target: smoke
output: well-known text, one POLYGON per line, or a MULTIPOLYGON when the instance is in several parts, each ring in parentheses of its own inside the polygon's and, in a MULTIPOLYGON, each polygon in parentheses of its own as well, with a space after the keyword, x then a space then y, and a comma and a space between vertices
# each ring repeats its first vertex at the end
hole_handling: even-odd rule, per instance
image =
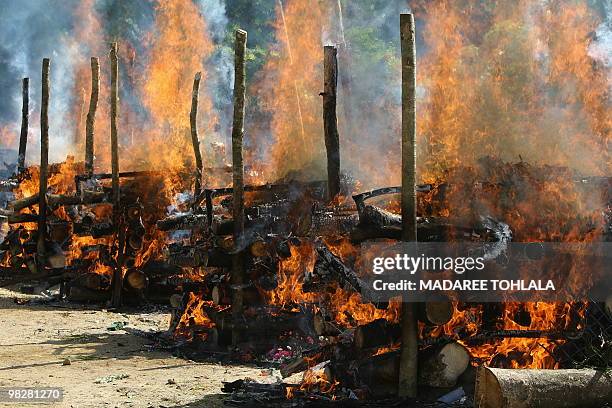
POLYGON ((602 63, 608 72, 608 83, 610 91, 612 91, 612 0, 602 0, 600 6, 603 19, 602 23, 596 28, 594 39, 589 48, 589 54, 593 59, 602 63))
MULTIPOLYGON (((30 109, 32 113, 30 123, 30 139, 34 141, 37 128, 40 96, 41 63, 44 57, 51 58, 50 88, 51 102, 49 110, 50 132, 50 141, 56 148, 50 152, 50 160, 64 160, 69 147, 65 133, 70 130, 65 126, 64 115, 71 103, 72 97, 69 91, 72 78, 71 64, 78 55, 78 46, 66 33, 70 32, 73 26, 71 11, 76 2, 57 2, 49 0, 39 1, 5 2, 0 10, 0 18, 3 23, 0 29, 0 89, 2 96, 0 103, 0 118, 3 128, 7 126, 16 131, 19 127, 21 112, 21 78, 30 77, 30 109)), ((37 157, 37 141, 29 145, 28 158, 37 157)), ((13 138, 13 145, 6 147, 15 148, 17 139, 13 138)))

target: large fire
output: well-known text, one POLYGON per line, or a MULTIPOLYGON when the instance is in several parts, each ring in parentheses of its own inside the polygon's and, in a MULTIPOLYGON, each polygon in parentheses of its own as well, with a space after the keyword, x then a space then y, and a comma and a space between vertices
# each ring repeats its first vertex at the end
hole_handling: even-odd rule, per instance
MULTIPOLYGON (((609 81, 606 72, 589 54, 591 34, 601 21, 585 2, 524 0, 518 1, 443 0, 410 2, 423 33, 418 65, 419 102, 418 113, 419 177, 424 182, 450 185, 443 202, 436 201, 435 193, 422 199, 435 216, 471 220, 481 210, 510 224, 516 241, 587 241, 597 239, 601 222, 600 203, 584 198, 572 183, 573 171, 591 175, 609 175, 611 168, 609 153, 611 121, 608 106, 609 81), (514 179, 517 167, 494 166, 480 159, 489 155, 511 163, 520 160, 520 178, 509 198, 500 186, 514 179), (549 164, 554 175, 541 180, 527 163, 549 164)), ((158 178, 142 181, 147 230, 134 261, 135 268, 161 256, 168 236, 154 228, 155 220, 165 216, 168 208, 182 206, 176 196, 190 191, 194 164, 189 132, 192 77, 199 71, 205 84, 211 69, 207 62, 216 47, 209 35, 207 21, 193 1, 162 0, 157 3, 152 27, 139 45, 120 38, 121 73, 141 100, 144 116, 127 96, 121 98, 120 169, 164 171, 158 178)), ((275 43, 268 59, 249 90, 257 94, 270 116, 268 132, 248 144, 257 154, 247 151, 245 157, 266 163, 253 179, 270 183, 299 171, 311 178, 322 177, 324 149, 321 118, 322 58, 322 34, 331 28, 328 12, 307 0, 279 0, 275 6, 275 43)), ((383 318, 396 323, 399 319, 398 302, 381 309, 340 288, 323 296, 302 291, 303 274, 314 266, 315 256, 310 242, 292 246, 290 256, 280 261, 278 287, 264 294, 269 305, 290 308, 298 304, 326 303, 339 327, 350 328, 383 318)), ((375 121, 379 105, 353 119, 341 114, 341 129, 355 129, 355 133, 341 138, 342 150, 364 154, 342 162, 347 173, 354 171, 361 177, 355 186, 399 184, 399 139, 365 147, 360 139, 370 141, 369 128, 349 125, 348 121, 375 121)), ((84 0, 76 9, 78 42, 102 60, 102 83, 96 126, 96 171, 108 170, 110 161, 108 138, 108 71, 102 23, 90 0, 84 0)), ((550 353, 559 344, 550 340, 505 338, 467 346, 475 360, 494 365, 504 356, 504 364, 514 367, 554 368, 556 364, 550 353)), ((576 311, 582 313, 581 304, 530 303, 505 305, 500 329, 561 330, 574 327, 576 311), (530 315, 527 327, 513 320, 519 309, 530 315)), ((74 149, 82 151, 89 80, 89 60, 76 64, 72 111, 64 113, 74 125, 74 149)), ((472 309, 456 305, 452 321, 422 336, 470 336, 478 334, 484 306, 472 309)), ((79 159, 68 159, 53 171, 48 186, 53 195, 75 193, 74 176, 84 171, 79 159)), ((207 301, 190 292, 179 326, 179 334, 187 333, 189 324, 214 327, 202 309, 207 301)), ((207 146, 215 141, 211 135, 218 124, 212 96, 204 89, 200 96, 200 136, 207 146)), ((38 169, 33 165, 15 193, 18 199, 38 193, 38 169)), ((73 236, 68 261, 87 257, 80 249, 93 244, 111 244, 107 240, 73 236)), ((328 240, 327 244, 339 258, 353 257, 357 249, 345 239, 328 240)), ((3 144, 13 146, 17 137, 2 127, 3 144)), ((226 147, 216 145, 222 153, 209 167, 223 167, 226 147)), ((208 188, 227 184, 226 180, 207 175, 208 188)), ((109 267, 95 261, 92 271, 110 276, 109 267)), ((315 374, 312 381, 323 387, 334 387, 315 374)), ((392 99, 390 90, 382 83, 380 92, 392 99)), ((386 123, 382 127, 395 129, 400 120, 398 115, 394 124, 386 123)), ((385 107, 398 114, 398 104, 385 107)), ((66 219, 58 209, 54 215, 66 219)))

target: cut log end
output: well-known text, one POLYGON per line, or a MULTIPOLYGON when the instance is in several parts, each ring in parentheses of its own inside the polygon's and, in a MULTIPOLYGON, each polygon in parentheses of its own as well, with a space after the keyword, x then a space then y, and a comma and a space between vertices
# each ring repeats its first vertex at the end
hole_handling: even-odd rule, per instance
POLYGON ((474 400, 476 408, 601 408, 612 400, 612 373, 590 369, 539 370, 525 369, 521 370, 481 367, 477 372, 475 395, 474 400))
POLYGON ((419 382, 425 385, 442 388, 455 386, 459 377, 468 367, 470 360, 469 354, 465 347, 456 342, 451 342, 441 346, 437 346, 423 350, 419 372, 419 382))

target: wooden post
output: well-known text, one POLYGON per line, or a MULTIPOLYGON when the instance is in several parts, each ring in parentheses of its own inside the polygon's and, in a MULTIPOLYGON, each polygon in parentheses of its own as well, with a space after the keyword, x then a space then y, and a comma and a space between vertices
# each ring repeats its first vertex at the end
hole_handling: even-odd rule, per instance
POLYGON ((339 136, 337 126, 336 104, 337 96, 337 79, 338 75, 337 56, 337 51, 335 47, 331 46, 324 46, 324 81, 323 102, 323 115, 325 142, 327 157, 328 197, 330 201, 340 192, 340 163, 339 136))
MULTIPOLYGON (((243 174, 244 170, 242 153, 244 126, 245 98, 246 77, 244 60, 246 51, 247 31, 237 30, 235 34, 235 62, 234 103, 232 138, 233 184, 233 217, 234 225, 233 238, 235 249, 232 264, 233 269, 231 278, 232 284, 235 288, 233 292, 232 307, 232 314, 235 322, 242 316, 243 308, 243 291, 238 287, 244 283, 244 267, 241 253, 244 229, 244 185, 243 174)), ((239 330, 232 330, 232 344, 237 344, 241 338, 239 330)))
POLYGON ((22 114, 21 129, 19 145, 17 173, 20 174, 25 170, 25 160, 27 144, 28 133, 29 119, 29 78, 23 78, 22 85, 22 114))
POLYGON ((201 193, 201 186, 203 165, 199 142, 197 127, 198 101, 198 96, 201 77, 201 72, 197 72, 194 78, 192 94, 192 101, 190 115, 191 137, 195 156, 196 168, 194 195, 194 206, 201 193))
POLYGON ((94 140, 95 118, 98 103, 99 87, 99 62, 97 57, 91 57, 91 75, 92 77, 90 101, 86 122, 85 158, 85 166, 86 174, 91 177, 94 171, 94 140))
POLYGON ((123 233, 120 220, 121 216, 120 211, 120 197, 119 174, 117 121, 118 101, 118 67, 117 42, 112 42, 110 52, 111 72, 110 128, 111 144, 112 199, 113 205, 113 224, 118 234, 118 247, 117 264, 113 276, 112 285, 113 289, 112 298, 112 307, 121 307, 121 293, 123 285, 122 255, 123 249, 123 233))
MULTIPOLYGON (((401 198, 402 222, 402 240, 408 242, 417 242, 416 205, 416 111, 416 62, 414 18, 412 14, 400 14, 400 21, 402 78, 402 194, 401 198)), ((400 397, 416 397, 417 393, 418 330, 416 311, 416 303, 408 302, 404 299, 401 312, 401 342, 399 381, 398 393, 400 397)))
POLYGON ((45 248, 46 228, 47 206, 46 199, 48 176, 48 161, 49 133, 48 112, 50 88, 49 87, 49 80, 50 62, 49 58, 44 58, 42 62, 42 89, 40 125, 41 127, 41 143, 40 166, 39 195, 38 237, 37 244, 37 250, 38 266, 42 271, 45 261, 45 248))

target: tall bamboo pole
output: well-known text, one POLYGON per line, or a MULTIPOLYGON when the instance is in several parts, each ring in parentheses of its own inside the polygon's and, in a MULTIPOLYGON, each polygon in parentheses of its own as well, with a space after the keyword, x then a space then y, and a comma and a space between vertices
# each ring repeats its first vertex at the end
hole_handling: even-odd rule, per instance
POLYGON ((123 233, 121 225, 120 202, 119 169, 117 120, 118 110, 118 55, 117 42, 111 43, 110 58, 111 66, 110 125, 111 147, 112 198, 113 206, 113 224, 118 234, 118 247, 117 264, 114 271, 112 285, 113 289, 112 298, 112 303, 113 307, 117 307, 121 306, 121 294, 123 283, 122 257, 123 247, 123 233))
POLYGON ((95 117, 98 103, 99 89, 99 62, 97 57, 91 57, 91 91, 89 107, 86 122, 85 158, 85 166, 86 174, 91 177, 94 171, 94 143, 95 117))
POLYGON ((337 64, 337 51, 335 47, 331 46, 324 46, 324 81, 323 102, 323 116, 325 143, 327 156, 328 196, 330 201, 340 192, 340 154, 339 137, 337 125, 337 115, 336 111, 338 67, 337 64))
POLYGON ((28 133, 29 119, 29 78, 23 78, 22 83, 22 116, 20 138, 19 144, 18 159, 17 173, 20 174, 25 170, 25 160, 27 144, 28 133))
POLYGON ((201 77, 201 72, 197 72, 194 78, 192 94, 192 101, 190 115, 190 124, 192 143, 195 155, 196 169, 194 193, 194 204, 201 193, 201 187, 203 166, 198 135, 197 125, 198 103, 198 96, 201 77))
POLYGON ((41 270, 45 262, 45 247, 46 229, 47 207, 46 199, 48 178, 48 162, 49 134, 48 111, 50 91, 49 83, 50 59, 45 57, 42 62, 42 83, 40 123, 41 129, 41 143, 40 166, 39 193, 39 201, 38 233, 37 248, 38 265, 41 270))
MULTIPOLYGON (((233 98, 234 104, 232 135, 233 185, 233 213, 234 227, 233 236, 234 244, 233 269, 231 279, 234 288, 232 303, 233 320, 237 320, 242 316, 243 308, 243 294, 240 287, 244 282, 244 267, 241 253, 244 228, 244 183, 243 176, 244 170, 242 150, 243 146, 244 123, 246 80, 245 59, 247 36, 247 31, 237 30, 235 34, 235 77, 233 98)), ((232 330, 232 344, 237 344, 241 338, 238 330, 232 330)))
MULTIPOLYGON (((414 19, 412 14, 400 14, 402 78, 402 198, 402 240, 408 242, 417 242, 416 206, 416 66, 415 35, 414 19)), ((401 335, 402 341, 400 357, 399 384, 398 391, 400 397, 416 397, 417 389, 418 327, 416 313, 416 304, 404 299, 401 312, 401 335)))

